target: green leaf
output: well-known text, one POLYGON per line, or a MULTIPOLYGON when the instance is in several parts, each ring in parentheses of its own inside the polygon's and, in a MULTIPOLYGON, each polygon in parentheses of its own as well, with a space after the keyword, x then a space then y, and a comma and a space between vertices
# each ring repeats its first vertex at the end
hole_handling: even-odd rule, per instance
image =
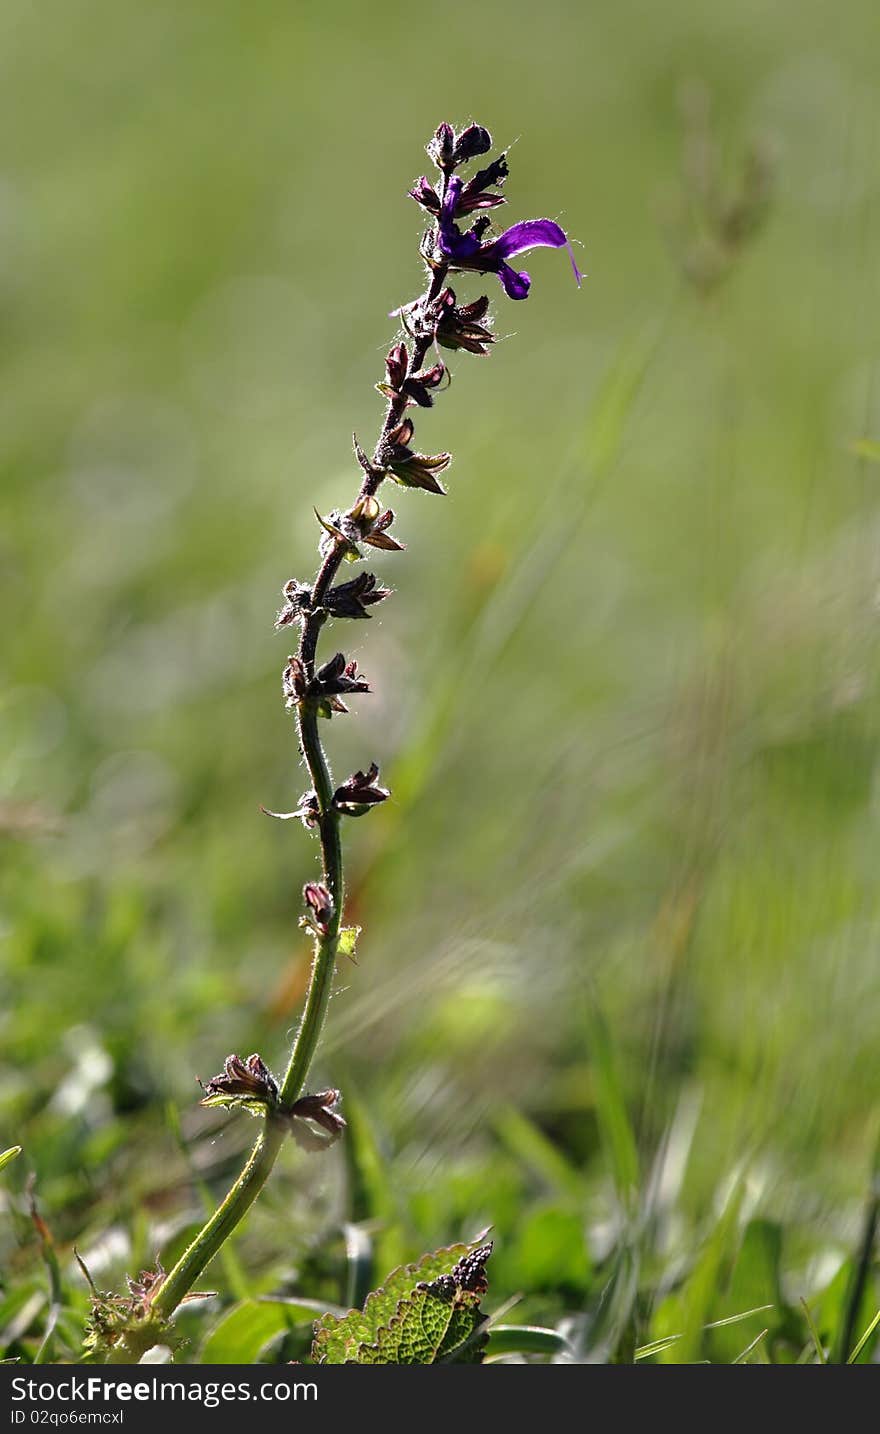
MULTIPOLYGON (((870 1281, 860 1282, 857 1289, 857 1274, 858 1260, 851 1258, 844 1261, 822 1291, 811 1296, 809 1312, 813 1320, 810 1329, 811 1343, 822 1350, 828 1363, 846 1363, 851 1352, 845 1345, 856 1341, 855 1331, 864 1330, 871 1320, 876 1309, 876 1303, 870 1281), (851 1338, 847 1332, 850 1327, 853 1332, 851 1338), (859 1296, 854 1304, 854 1294, 859 1296)), ((804 1300, 801 1305, 806 1309, 804 1300)))
POLYGON ((623 1208, 632 1213, 636 1202, 639 1184, 639 1161, 635 1137, 626 1106, 610 1034, 606 1023, 599 1010, 593 1009, 589 1023, 590 1048, 594 1076, 596 1111, 602 1138, 610 1163, 615 1186, 623 1208))
POLYGON ((294 1317, 288 1307, 279 1301, 271 1303, 248 1299, 232 1307, 207 1335, 200 1352, 200 1362, 204 1364, 253 1364, 267 1347, 290 1327, 294 1317))
POLYGON ((348 957, 356 964, 356 950, 357 942, 362 930, 360 926, 341 927, 337 940, 337 955, 348 957))
POLYGON ((362 1305, 369 1290, 376 1283, 376 1270, 395 1268, 405 1258, 406 1248, 399 1230, 399 1192, 394 1183, 390 1164, 384 1156, 379 1136, 369 1115, 355 1093, 348 1089, 346 1080, 341 1076, 341 1083, 346 1091, 347 1136, 343 1143, 349 1195, 349 1219, 370 1229, 373 1247, 372 1256, 373 1268, 365 1284, 360 1283, 366 1272, 358 1271, 358 1291, 346 1293, 351 1307, 362 1305))
POLYGON ((369 1365, 386 1364, 402 1365, 448 1363, 478 1363, 482 1361, 487 1335, 479 1332, 485 1321, 476 1296, 443 1297, 425 1289, 414 1291, 400 1303, 388 1326, 381 1328, 374 1344, 361 1346, 358 1350, 356 1363, 369 1365))
POLYGON ((571 1346, 564 1336, 555 1329, 535 1326, 497 1325, 490 1328, 487 1355, 490 1359, 502 1355, 513 1353, 528 1353, 550 1355, 571 1353, 571 1346))
MULTIPOLYGON (((703 1351, 703 1332, 710 1324, 709 1316, 715 1305, 719 1290, 725 1287, 729 1270, 740 1243, 739 1217, 743 1198, 743 1187, 740 1181, 733 1188, 690 1272, 680 1289, 665 1299, 656 1310, 653 1323, 653 1331, 657 1339, 675 1337, 668 1347, 669 1357, 658 1351, 661 1362, 690 1364, 699 1359, 703 1351)), ((730 1316, 718 1323, 719 1328, 734 1321, 738 1316, 730 1316)))
POLYGON ((11 1147, 0 1153, 0 1171, 14 1160, 22 1151, 22 1147, 18 1145, 11 1147))
POLYGON ((478 1247, 459 1244, 425 1255, 419 1262, 399 1267, 390 1274, 383 1285, 368 1296, 362 1311, 352 1310, 341 1319, 329 1313, 317 1323, 311 1357, 319 1364, 428 1364, 442 1362, 480 1362, 487 1337, 477 1294, 456 1284, 450 1289, 437 1289, 432 1286, 444 1276, 451 1276, 461 1261, 478 1247))
POLYGON ((560 1207, 557 1203, 540 1205, 524 1214, 520 1221, 516 1244, 504 1260, 505 1283, 515 1289, 527 1290, 560 1289, 585 1293, 589 1286, 591 1269, 582 1213, 560 1207))
POLYGON ((716 1332, 708 1343, 709 1355, 713 1363, 731 1364, 742 1353, 742 1333, 734 1328, 727 1329, 729 1320, 720 1318, 728 1311, 747 1309, 756 1311, 768 1305, 775 1312, 769 1317, 770 1339, 775 1346, 781 1341, 790 1345, 793 1354, 801 1347, 802 1322, 798 1314, 788 1306, 781 1280, 783 1231, 778 1223, 759 1217, 746 1225, 729 1284, 714 1303, 712 1311, 716 1317, 711 1326, 716 1332))
POLYGON ((238 1111, 243 1111, 256 1118, 265 1118, 267 1110, 267 1102, 253 1096, 239 1095, 231 1095, 223 1092, 207 1096, 201 1100, 200 1105, 207 1108, 219 1108, 238 1111))
POLYGON ((872 462, 880 463, 880 441, 865 438, 856 440, 849 445, 851 453, 872 462))

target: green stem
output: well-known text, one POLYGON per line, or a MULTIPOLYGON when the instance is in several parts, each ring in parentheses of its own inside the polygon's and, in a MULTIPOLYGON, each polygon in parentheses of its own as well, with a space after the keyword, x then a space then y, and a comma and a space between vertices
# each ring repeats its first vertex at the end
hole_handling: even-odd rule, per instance
POLYGON ((301 1095, 322 1033, 331 994, 341 917, 344 905, 344 878, 339 814, 332 805, 333 785, 318 731, 318 719, 314 709, 302 707, 299 713, 299 730, 301 747, 312 778, 321 816, 319 821, 324 881, 333 899, 333 913, 325 935, 317 942, 305 1007, 279 1093, 282 1109, 289 1108, 301 1095))
MULTIPOLYGON (((300 746, 310 772, 321 812, 320 829, 324 880, 334 899, 334 913, 326 935, 318 939, 305 1006, 279 1093, 282 1112, 293 1104, 302 1093, 322 1032, 332 988, 344 891, 343 868, 338 814, 332 807, 333 784, 319 736, 317 716, 312 706, 304 705, 297 710, 300 746)), ((267 1120, 238 1179, 162 1283, 152 1304, 159 1319, 168 1319, 250 1208, 268 1179, 281 1147, 287 1128, 283 1118, 267 1120)), ((302 646, 314 637, 304 630, 302 646)))
MULTIPOLYGON (((161 1338, 161 1325, 168 1320, 255 1201, 271 1173, 288 1129, 285 1114, 302 1094, 322 1034, 331 995, 344 901, 344 877, 339 814, 333 806, 333 781, 322 744, 316 706, 306 699, 296 708, 299 746, 310 774, 318 805, 323 879, 333 899, 333 913, 325 933, 317 939, 305 1006, 279 1092, 279 1111, 267 1119, 240 1175, 158 1289, 151 1306, 155 1317, 114 1346, 107 1362, 133 1362, 161 1338)), ((312 588, 313 609, 303 624, 298 654, 310 679, 314 674, 318 638, 326 615, 319 606, 342 564, 345 545, 337 542, 325 557, 312 588)), ((407 400, 401 395, 390 400, 377 450, 405 413, 407 400)), ((431 342, 429 335, 414 343, 407 372, 419 371, 431 342)), ((441 290, 447 273, 445 267, 433 273, 426 299, 435 299, 441 290)), ((359 496, 375 492, 382 478, 366 475, 359 496)))
POLYGON ((161 1285, 152 1305, 159 1319, 169 1319, 195 1281, 241 1220, 262 1189, 272 1169, 286 1133, 285 1125, 279 1121, 267 1121, 254 1146, 246 1164, 230 1190, 161 1285))

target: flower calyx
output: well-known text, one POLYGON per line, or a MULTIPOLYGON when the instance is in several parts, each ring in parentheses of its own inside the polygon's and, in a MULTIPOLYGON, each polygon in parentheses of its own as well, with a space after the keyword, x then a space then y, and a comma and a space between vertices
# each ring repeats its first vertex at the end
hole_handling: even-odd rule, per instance
POLYGON ((427 408, 433 406, 434 399, 432 393, 449 374, 441 361, 428 369, 414 374, 409 374, 409 356, 406 344, 401 342, 393 346, 386 358, 386 381, 376 385, 377 390, 390 400, 404 401, 406 405, 416 405, 427 408))
POLYGON ((366 772, 360 770, 351 775, 347 780, 336 789, 333 796, 333 805, 336 810, 347 816, 359 817, 365 815, 372 807, 385 801, 391 796, 390 790, 378 785, 379 768, 374 761, 366 772))
POLYGON ((409 446, 414 433, 414 426, 411 419, 405 418, 387 437, 379 450, 378 457, 383 467, 401 486, 419 489, 444 496, 446 492, 437 475, 445 470, 451 462, 451 453, 445 452, 435 455, 427 455, 416 452, 409 446))
POLYGON ((275 1111, 278 1105, 278 1087, 275 1079, 258 1053, 254 1053, 245 1060, 233 1053, 226 1057, 223 1072, 213 1078, 203 1086, 204 1096, 201 1104, 209 1107, 238 1108, 246 1110, 251 1114, 264 1116, 275 1111))
POLYGON ((346 1122, 336 1108, 342 1096, 338 1089, 329 1089, 322 1092, 300 1097, 286 1112, 291 1120, 291 1132, 299 1147, 311 1151, 325 1150, 338 1139, 346 1127, 346 1122))
POLYGON ((313 703, 319 715, 328 718, 335 712, 346 713, 349 709, 340 699, 341 694, 368 693, 371 689, 359 671, 356 660, 347 661, 344 654, 338 652, 326 663, 317 669, 313 677, 309 678, 305 665, 297 655, 290 656, 282 675, 282 688, 286 707, 290 710, 313 703))

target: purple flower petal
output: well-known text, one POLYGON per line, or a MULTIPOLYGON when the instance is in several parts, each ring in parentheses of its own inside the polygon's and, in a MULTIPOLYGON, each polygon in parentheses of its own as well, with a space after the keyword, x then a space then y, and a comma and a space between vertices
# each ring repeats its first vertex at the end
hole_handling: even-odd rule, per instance
POLYGON ((461 194, 462 182, 457 176, 451 176, 448 181, 443 197, 439 215, 438 228, 440 247, 445 253, 451 253, 454 248, 456 237, 460 237, 459 232, 453 221, 458 200, 461 194))
POLYGON ((438 242, 441 252, 453 261, 467 261, 480 251, 480 240, 471 233, 462 235, 454 220, 457 205, 461 195, 462 181, 455 175, 448 180, 438 219, 438 242))
POLYGON ((529 274, 525 271, 518 272, 505 262, 502 262, 498 270, 498 274, 505 292, 511 299, 518 300, 525 299, 528 295, 531 281, 529 274))
POLYGON ((556 223, 548 218, 528 221, 523 221, 510 227, 490 246, 494 254, 500 258, 505 259, 535 247, 567 247, 570 255, 572 267, 579 286, 583 276, 578 269, 570 243, 564 230, 556 223))

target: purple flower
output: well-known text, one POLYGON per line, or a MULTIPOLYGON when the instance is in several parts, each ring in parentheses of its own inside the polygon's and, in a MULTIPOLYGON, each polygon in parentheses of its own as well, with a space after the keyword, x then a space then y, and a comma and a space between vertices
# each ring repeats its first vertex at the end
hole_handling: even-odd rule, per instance
POLYGON ((469 231, 463 234, 454 221, 461 195, 462 181, 453 175, 448 181, 439 214, 437 231, 439 249, 453 268, 496 273, 509 297, 518 301, 527 297, 531 283, 529 273, 516 271, 507 261, 511 257, 536 247, 568 248, 576 281, 580 284, 582 276, 577 267, 571 245, 563 229, 555 222, 547 218, 520 222, 504 231, 499 237, 486 243, 482 242, 482 235, 488 222, 486 218, 479 219, 469 231))

